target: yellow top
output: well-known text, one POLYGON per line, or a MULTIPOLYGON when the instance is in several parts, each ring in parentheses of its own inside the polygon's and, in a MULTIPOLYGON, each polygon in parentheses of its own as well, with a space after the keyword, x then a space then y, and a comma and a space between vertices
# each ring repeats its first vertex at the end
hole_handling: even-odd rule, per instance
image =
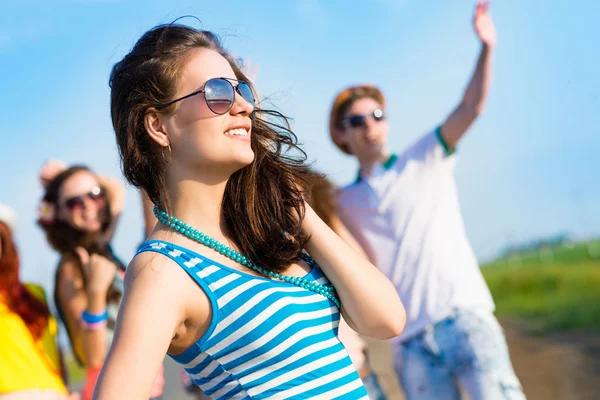
MULTIPOLYGON (((0 294, 0 394, 32 389, 47 390, 54 390, 61 393, 67 393, 61 375, 59 351, 57 344, 58 325, 55 319, 50 315, 48 324, 41 338, 36 342, 21 317, 9 309, 3 297, 0 294)), ((41 300, 46 301, 44 291, 39 285, 26 284, 32 294, 41 300)))

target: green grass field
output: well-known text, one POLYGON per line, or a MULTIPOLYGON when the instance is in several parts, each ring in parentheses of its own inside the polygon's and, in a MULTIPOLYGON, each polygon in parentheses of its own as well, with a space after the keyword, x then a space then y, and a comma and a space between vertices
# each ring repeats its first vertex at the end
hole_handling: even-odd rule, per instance
POLYGON ((494 262, 482 265, 483 274, 493 294, 499 316, 514 316, 522 318, 541 330, 570 330, 579 329, 600 331, 600 254, 600 240, 569 246, 564 246, 535 252, 531 252, 498 260, 494 262))

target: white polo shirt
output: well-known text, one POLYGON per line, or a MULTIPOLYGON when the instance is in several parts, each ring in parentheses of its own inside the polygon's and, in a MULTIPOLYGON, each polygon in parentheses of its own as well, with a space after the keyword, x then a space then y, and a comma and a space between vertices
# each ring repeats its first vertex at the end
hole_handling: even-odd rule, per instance
POLYGON ((407 321, 404 332, 393 341, 400 342, 404 341, 424 330, 427 325, 441 321, 450 315, 455 308, 482 308, 493 312, 494 304, 466 235, 453 174, 457 156, 449 154, 437 128, 423 137, 399 156, 393 156, 384 164, 375 167, 369 176, 361 174, 355 183, 341 189, 339 195, 340 217, 357 238, 373 262, 394 284, 406 309, 407 321))

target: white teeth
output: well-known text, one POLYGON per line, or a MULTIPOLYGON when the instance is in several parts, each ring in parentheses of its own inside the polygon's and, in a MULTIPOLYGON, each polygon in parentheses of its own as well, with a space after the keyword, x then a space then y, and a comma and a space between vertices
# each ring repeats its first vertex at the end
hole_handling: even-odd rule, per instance
POLYGON ((237 129, 232 129, 225 132, 225 135, 232 136, 248 136, 248 131, 247 133, 246 129, 240 128, 235 128, 237 129))

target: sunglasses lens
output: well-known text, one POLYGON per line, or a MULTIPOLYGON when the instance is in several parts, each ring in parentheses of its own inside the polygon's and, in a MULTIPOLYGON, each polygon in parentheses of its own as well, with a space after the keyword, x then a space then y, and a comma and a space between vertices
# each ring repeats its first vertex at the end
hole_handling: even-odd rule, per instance
POLYGON ((361 115, 353 115, 348 118, 348 123, 350 127, 355 128, 361 127, 365 125, 365 117, 361 115))
POLYGON ((103 188, 99 187, 96 187, 92 189, 92 190, 88 195, 89 198, 93 200, 103 200, 105 196, 105 192, 103 188))
POLYGON ((83 206, 83 201, 82 197, 76 197, 68 199, 65 203, 65 206, 70 210, 74 210, 78 208, 82 208, 83 206))
POLYGON ((235 94, 234 89, 231 83, 224 79, 216 78, 218 79, 212 79, 206 82, 205 89, 205 98, 208 106, 215 114, 225 114, 230 110, 233 104, 235 94))
POLYGON ((385 119, 385 115, 383 110, 381 109, 375 109, 372 114, 373 117, 375 121, 381 121, 385 119))
POLYGON ((70 210, 74 210, 79 208, 83 208, 85 205, 85 199, 86 197, 94 201, 101 201, 105 199, 105 191, 102 187, 98 186, 93 188, 90 192, 84 195, 74 197, 70 198, 65 201, 65 206, 70 210))
POLYGON ((237 87, 237 92, 241 95, 243 99, 254 107, 255 103, 255 99, 250 87, 247 83, 243 82, 240 82, 237 87))

